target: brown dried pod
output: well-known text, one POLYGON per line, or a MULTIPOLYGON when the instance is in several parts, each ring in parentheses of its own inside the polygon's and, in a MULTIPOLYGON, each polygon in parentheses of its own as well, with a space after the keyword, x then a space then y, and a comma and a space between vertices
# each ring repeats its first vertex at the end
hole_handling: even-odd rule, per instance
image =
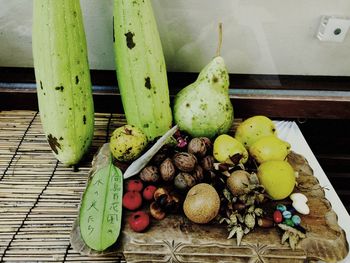
POLYGON ((163 187, 159 187, 154 193, 153 198, 154 196, 154 200, 157 200, 160 196, 165 194, 168 195, 168 191, 164 188, 163 187))
POLYGON ((164 219, 165 215, 166 215, 164 211, 162 211, 162 209, 155 203, 157 202, 152 202, 150 206, 150 213, 154 219, 160 220, 164 219))
POLYGON ((193 154, 185 152, 179 152, 174 155, 173 160, 174 165, 181 171, 184 172, 192 172, 194 169, 197 163, 197 159, 193 154))
POLYGON ((189 189, 193 186, 194 186, 196 182, 193 176, 187 173, 181 172, 180 173, 176 175, 174 180, 174 184, 177 189, 182 190, 184 191, 189 189))
POLYGON ((167 205, 167 204, 171 202, 171 197, 167 194, 162 194, 164 195, 160 195, 155 201, 158 206, 162 209, 164 209, 167 205))
POLYGON ((140 173, 140 179, 145 182, 157 182, 159 180, 160 176, 158 170, 159 169, 155 166, 146 166, 145 169, 144 167, 140 173))
POLYGON ((192 174, 192 175, 194 178, 196 182, 197 183, 202 182, 204 177, 204 175, 203 168, 201 166, 197 165, 194 170, 192 174))
POLYGON ((205 156, 207 149, 205 142, 199 138, 194 138, 189 142, 188 147, 188 152, 195 155, 199 157, 201 157, 205 156))
POLYGON ((214 157, 210 155, 206 156, 201 160, 201 165, 204 170, 208 171, 212 171, 214 168, 214 157))
POLYGON ((237 202, 238 203, 234 203, 232 207, 233 210, 243 211, 246 207, 247 206, 243 203, 237 202))
POLYGON ((171 194, 170 197, 170 203, 169 201, 165 208, 165 211, 170 213, 174 213, 179 210, 180 204, 180 196, 179 198, 178 194, 171 194))
POLYGON ((160 173, 163 180, 168 182, 169 181, 173 180, 176 171, 171 159, 170 158, 166 158, 161 164, 159 168, 160 173))
POLYGON ((258 221, 257 220, 259 226, 263 228, 269 228, 274 226, 274 221, 270 218, 259 218, 258 221))

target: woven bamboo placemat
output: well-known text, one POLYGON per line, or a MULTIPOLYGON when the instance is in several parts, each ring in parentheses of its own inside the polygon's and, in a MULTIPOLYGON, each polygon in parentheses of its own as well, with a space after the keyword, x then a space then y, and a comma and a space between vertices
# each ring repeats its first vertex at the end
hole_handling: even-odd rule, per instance
POLYGON ((2 111, 0 115, 0 262, 121 262, 115 255, 99 257, 90 257, 82 256, 71 248, 69 236, 72 225, 77 215, 81 195, 84 190, 93 155, 101 145, 109 140, 109 133, 119 126, 125 124, 124 115, 95 113, 95 129, 94 138, 90 152, 81 163, 78 171, 65 167, 55 159, 44 136, 41 126, 39 113, 31 111, 2 111))

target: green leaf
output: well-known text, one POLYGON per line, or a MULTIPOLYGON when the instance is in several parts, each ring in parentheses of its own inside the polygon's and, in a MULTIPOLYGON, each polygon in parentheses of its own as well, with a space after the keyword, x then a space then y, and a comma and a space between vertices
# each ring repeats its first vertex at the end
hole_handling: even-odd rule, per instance
POLYGON ((119 168, 115 167, 111 160, 106 165, 94 172, 84 193, 81 203, 79 221, 81 235, 85 243, 91 248, 97 251, 103 251, 115 243, 120 233, 121 226, 122 210, 123 175, 119 168))

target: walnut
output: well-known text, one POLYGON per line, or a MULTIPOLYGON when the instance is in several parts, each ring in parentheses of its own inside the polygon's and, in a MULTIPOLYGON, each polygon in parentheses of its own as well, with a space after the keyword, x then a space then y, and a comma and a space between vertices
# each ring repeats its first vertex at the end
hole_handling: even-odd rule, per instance
POLYGON ((154 165, 159 166, 167 157, 172 155, 173 153, 173 147, 167 144, 166 144, 155 154, 151 161, 154 165))
POLYGON ((207 156, 206 156, 201 160, 201 164, 202 168, 206 171, 210 171, 214 169, 214 157, 210 155, 207 156))
POLYGON ((140 179, 145 182, 156 182, 158 181, 160 176, 158 170, 159 169, 155 166, 146 166, 140 173, 140 179))
POLYGON ((201 166, 197 165, 194 170, 193 174, 192 175, 196 181, 196 183, 202 182, 204 177, 203 168, 201 166))
POLYGON ((205 156, 207 149, 206 145, 204 141, 205 140, 203 140, 199 138, 193 138, 189 143, 188 148, 188 152, 195 155, 199 157, 201 157, 205 156))
POLYGON ((195 185, 196 183, 196 182, 193 176, 188 173, 183 172, 179 172, 181 173, 177 174, 174 180, 174 184, 176 188, 182 191, 185 191, 189 189, 195 185))
POLYGON ((205 143, 207 150, 207 152, 211 150, 212 150, 213 146, 211 140, 209 138, 205 137, 199 137, 199 139, 200 139, 205 143))
POLYGON ((185 152, 178 152, 180 153, 176 153, 173 158, 174 165, 181 171, 186 172, 192 172, 194 169, 197 163, 197 159, 193 154, 185 152))
POLYGON ((165 181, 169 181, 173 180, 173 179, 175 175, 175 168, 170 158, 166 158, 161 164, 159 168, 160 173, 163 180, 165 181))

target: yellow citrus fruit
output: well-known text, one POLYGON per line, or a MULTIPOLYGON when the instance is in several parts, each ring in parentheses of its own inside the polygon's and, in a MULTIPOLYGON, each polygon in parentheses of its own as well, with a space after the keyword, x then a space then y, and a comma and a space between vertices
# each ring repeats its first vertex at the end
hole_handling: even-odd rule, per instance
POLYGON ((284 141, 273 135, 268 135, 270 136, 266 136, 259 139, 255 142, 249 147, 249 152, 252 157, 259 163, 262 163, 267 161, 276 160, 285 160, 286 156, 289 154, 291 146, 288 142, 284 141))
POLYGON ((213 152, 214 158, 218 161, 222 163, 232 163, 232 160, 230 158, 237 154, 240 154, 241 156, 239 163, 246 163, 248 159, 248 153, 244 146, 237 140, 231 136, 230 136, 226 134, 222 134, 215 139, 213 147, 213 152))
POLYGON ((270 119, 265 116, 261 116, 257 115, 259 116, 254 116, 249 118, 245 120, 237 127, 235 135, 235 138, 239 141, 247 148, 248 148, 256 141, 260 138, 261 138, 268 135, 276 135, 276 128, 274 124, 270 119))
POLYGON ((258 167, 258 171, 257 173, 260 183, 264 186, 266 191, 272 199, 276 200, 280 200, 285 198, 289 196, 292 192, 294 188, 296 181, 294 169, 292 167, 288 162, 284 161, 268 161, 263 163, 258 167))

